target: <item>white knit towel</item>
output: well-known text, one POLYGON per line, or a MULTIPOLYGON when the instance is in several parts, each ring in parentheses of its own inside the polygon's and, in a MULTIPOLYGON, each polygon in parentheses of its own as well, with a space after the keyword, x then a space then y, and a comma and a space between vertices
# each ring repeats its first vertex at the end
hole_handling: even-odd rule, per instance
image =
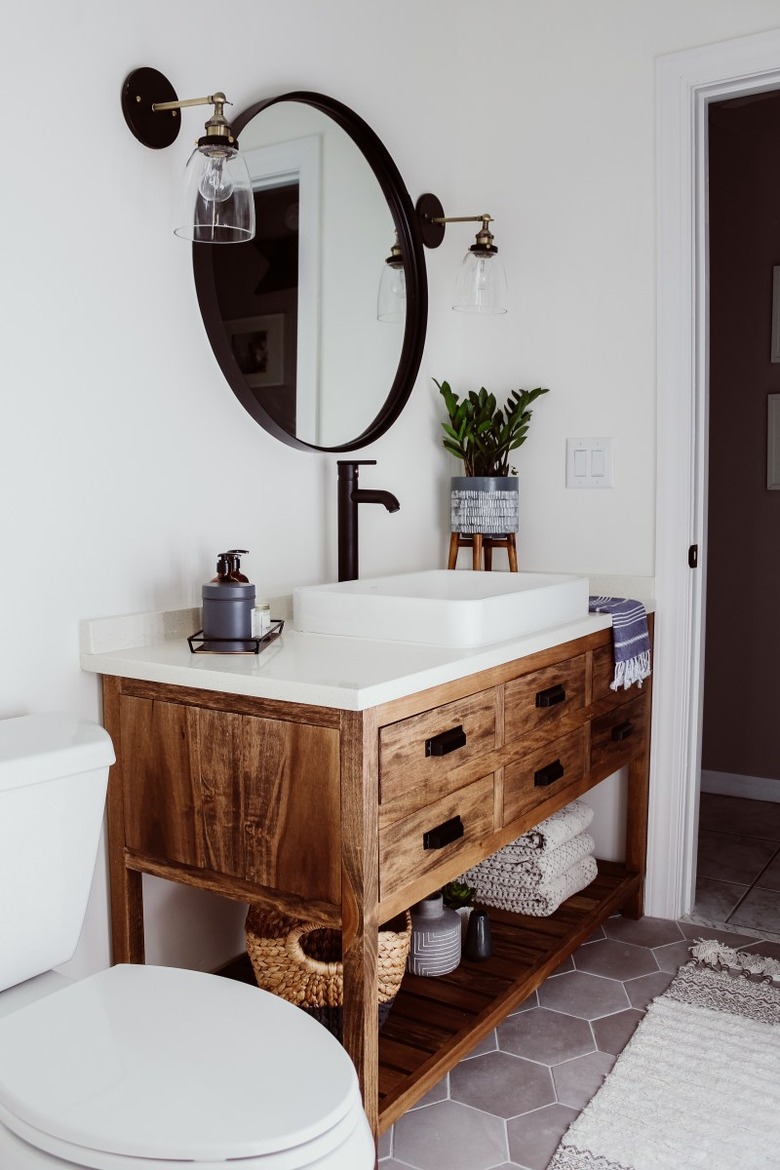
POLYGON ((574 864, 566 873, 532 889, 519 887, 513 891, 482 878, 478 888, 477 901, 484 905, 532 916, 550 916, 561 903, 590 884, 597 877, 598 870, 595 857, 587 856, 574 864))
POLYGON ((548 851, 533 850, 529 855, 516 855, 511 846, 502 848, 465 873, 460 880, 479 889, 483 879, 496 886, 505 886, 513 890, 521 888, 532 889, 564 874, 576 863, 593 852, 595 848, 594 840, 586 831, 581 833, 557 847, 548 851))
POLYGON ((538 857, 539 852, 550 852, 575 837, 581 832, 587 829, 593 819, 593 809, 583 802, 575 800, 521 836, 515 842, 503 848, 507 857, 511 856, 517 859, 538 857))

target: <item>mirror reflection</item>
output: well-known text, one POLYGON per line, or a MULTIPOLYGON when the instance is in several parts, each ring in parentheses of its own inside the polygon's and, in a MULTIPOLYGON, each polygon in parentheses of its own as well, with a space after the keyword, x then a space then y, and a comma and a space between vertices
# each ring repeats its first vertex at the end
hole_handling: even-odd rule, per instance
POLYGON ((395 240, 396 223, 374 170, 352 137, 330 116, 300 101, 279 101, 259 109, 240 129, 241 152, 247 161, 255 194, 258 236, 247 243, 209 250, 217 312, 225 336, 215 343, 213 322, 206 321, 215 351, 235 389, 236 374, 244 381, 242 400, 250 411, 252 399, 283 433, 316 448, 344 449, 366 431, 382 412, 399 368, 405 339, 405 323, 377 320, 377 295, 384 262, 395 240))

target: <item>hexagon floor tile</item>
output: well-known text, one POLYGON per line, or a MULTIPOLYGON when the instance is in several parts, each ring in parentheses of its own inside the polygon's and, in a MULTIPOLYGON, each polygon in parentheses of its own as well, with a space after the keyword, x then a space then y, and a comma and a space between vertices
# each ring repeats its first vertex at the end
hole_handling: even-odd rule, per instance
POLYGON ((702 936, 718 938, 726 944, 780 958, 780 804, 702 793, 700 800, 700 849, 703 860, 695 908, 688 920, 677 922, 647 917, 634 921, 618 915, 609 919, 522 1005, 379 1140, 380 1170, 545 1170, 564 1132, 596 1090, 632 1034, 651 1000, 665 990, 679 966, 687 959, 691 941, 702 936), (713 845, 717 845, 717 869, 710 866, 713 845))
MULTIPOLYGON (((686 960, 691 940, 708 932, 690 921, 676 922, 646 917, 636 922, 616 916, 608 920, 524 1004, 506 1019, 379 1140, 380 1170, 545 1170, 563 1134, 601 1084, 653 998, 664 991, 677 967, 686 960)), ((762 942, 735 931, 709 930, 732 945, 760 950, 762 942)))

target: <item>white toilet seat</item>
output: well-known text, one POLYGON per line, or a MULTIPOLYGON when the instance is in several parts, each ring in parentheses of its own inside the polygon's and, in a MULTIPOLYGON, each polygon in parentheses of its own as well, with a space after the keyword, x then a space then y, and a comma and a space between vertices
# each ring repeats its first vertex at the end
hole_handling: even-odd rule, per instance
POLYGON ((373 1166, 374 1149, 361 1101, 354 1067, 341 1046, 328 1032, 289 1003, 256 988, 196 972, 147 966, 118 966, 81 981, 0 1020, 0 1117, 9 1147, 14 1134, 33 1148, 30 1168, 36 1167, 35 1154, 43 1151, 39 1166, 78 1166, 104 1170, 170 1170, 171 1164, 193 1163, 198 1170, 226 1170, 240 1164, 243 1170, 293 1170, 312 1167, 364 1170, 373 1166))

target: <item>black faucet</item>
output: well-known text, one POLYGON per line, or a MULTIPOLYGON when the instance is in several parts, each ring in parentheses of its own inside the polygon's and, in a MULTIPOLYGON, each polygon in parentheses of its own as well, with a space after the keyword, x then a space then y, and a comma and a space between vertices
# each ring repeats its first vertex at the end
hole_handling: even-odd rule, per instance
POLYGON ((358 578, 358 505, 362 503, 378 503, 384 505, 388 512, 399 511, 400 505, 396 497, 388 491, 371 489, 362 489, 358 487, 359 465, 376 465, 376 460, 338 460, 338 581, 354 580, 358 578))

